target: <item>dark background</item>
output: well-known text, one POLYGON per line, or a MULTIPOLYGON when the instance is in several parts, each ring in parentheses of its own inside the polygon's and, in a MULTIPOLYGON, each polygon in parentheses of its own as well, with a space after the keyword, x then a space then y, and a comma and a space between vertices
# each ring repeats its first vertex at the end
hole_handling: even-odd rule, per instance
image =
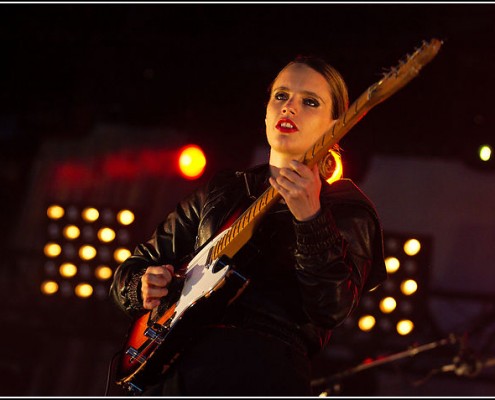
MULTIPOLYGON (((203 180, 222 168, 243 168, 253 162, 252 148, 264 147, 264 107, 267 87, 280 68, 298 54, 316 54, 328 60, 346 77, 352 101, 422 43, 436 37, 444 42, 439 54, 410 84, 371 112, 342 142, 349 177, 360 183, 370 159, 382 155, 459 161, 474 169, 493 168, 476 162, 476 150, 481 143, 494 143, 493 99, 495 60, 495 6, 491 4, 198 4, 164 4, 4 4, 0 6, 0 141, 1 215, 2 277, 4 344, 9 348, 2 363, 5 395, 103 395, 108 360, 118 345, 126 320, 109 304, 93 306, 77 302, 41 299, 36 291, 39 271, 37 255, 43 238, 37 234, 41 222, 33 217, 47 198, 57 199, 57 188, 49 185, 44 169, 49 163, 117 149, 157 145, 175 147, 191 141, 203 146, 209 161, 203 180)), ((166 210, 198 182, 175 182, 175 190, 169 191, 165 202, 149 200, 146 226, 135 235, 141 241, 166 210)), ((118 203, 116 192, 109 185, 100 197, 118 203)), ((152 183, 141 193, 139 199, 153 199, 152 183)), ((371 383, 364 394, 380 394, 371 383)), ((122 207, 137 200, 120 197, 122 207)), ((126 182, 123 191, 138 184, 126 182)))

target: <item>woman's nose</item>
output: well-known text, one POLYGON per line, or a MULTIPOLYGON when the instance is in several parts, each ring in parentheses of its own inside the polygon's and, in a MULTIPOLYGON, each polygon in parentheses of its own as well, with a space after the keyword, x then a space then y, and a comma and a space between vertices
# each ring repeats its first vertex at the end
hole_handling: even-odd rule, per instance
POLYGON ((292 101, 287 101, 283 107, 282 110, 283 114, 290 115, 294 115, 296 112, 296 110, 294 106, 292 101))

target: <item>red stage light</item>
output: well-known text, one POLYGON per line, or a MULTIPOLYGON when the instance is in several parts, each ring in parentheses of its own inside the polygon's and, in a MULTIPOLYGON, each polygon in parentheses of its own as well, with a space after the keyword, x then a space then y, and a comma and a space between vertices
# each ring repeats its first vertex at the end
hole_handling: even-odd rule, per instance
POLYGON ((178 164, 179 162, 179 169, 181 173, 185 178, 190 179, 196 179, 200 177, 203 173, 206 165, 206 159, 204 153, 201 148, 195 145, 188 145, 181 149, 178 164))

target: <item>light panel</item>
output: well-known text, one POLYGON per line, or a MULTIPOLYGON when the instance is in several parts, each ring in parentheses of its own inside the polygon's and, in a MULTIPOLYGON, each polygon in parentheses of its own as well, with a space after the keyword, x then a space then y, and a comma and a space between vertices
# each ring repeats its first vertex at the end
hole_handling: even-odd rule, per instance
POLYGON ((334 340, 347 341, 351 336, 355 340, 372 341, 378 346, 390 347, 392 341, 411 340, 410 337, 428 326, 429 322, 426 303, 427 299, 428 271, 430 264, 432 241, 429 236, 403 233, 384 233, 384 257, 388 278, 379 287, 372 291, 364 293, 357 308, 351 314, 344 323, 334 331, 334 340))
POLYGON ((47 296, 61 296, 67 298, 90 299, 107 299, 109 288, 115 268, 131 254, 129 247, 134 242, 132 233, 136 226, 136 216, 134 211, 127 208, 117 208, 110 206, 98 207, 94 205, 64 204, 57 202, 53 202, 46 207, 46 242, 42 250, 45 260, 41 273, 40 292, 47 296))

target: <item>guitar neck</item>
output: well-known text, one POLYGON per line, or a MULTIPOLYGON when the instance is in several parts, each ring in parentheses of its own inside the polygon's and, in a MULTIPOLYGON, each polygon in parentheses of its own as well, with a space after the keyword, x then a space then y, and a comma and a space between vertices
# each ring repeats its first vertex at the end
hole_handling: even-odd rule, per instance
POLYGON ((350 130, 354 126, 364 117, 369 110, 373 106, 369 100, 376 84, 366 90, 357 100, 355 100, 352 104, 344 114, 344 115, 337 120, 330 129, 321 136, 310 149, 308 149, 300 161, 302 162, 311 168, 317 163, 323 159, 330 149, 344 137, 350 130))
POLYGON ((280 199, 280 195, 271 185, 262 195, 255 200, 235 221, 231 226, 228 232, 223 237, 212 249, 209 259, 214 260, 218 258, 222 255, 226 255, 230 258, 234 256, 237 252, 252 236, 257 225, 261 218, 269 209, 273 205, 280 199))

